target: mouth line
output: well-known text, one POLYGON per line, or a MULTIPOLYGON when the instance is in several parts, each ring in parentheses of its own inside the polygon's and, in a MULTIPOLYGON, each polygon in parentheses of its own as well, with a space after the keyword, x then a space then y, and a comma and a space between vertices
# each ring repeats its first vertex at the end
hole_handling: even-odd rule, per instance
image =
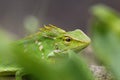
POLYGON ((77 47, 75 48, 69 49, 65 49, 60 52, 62 53, 66 52, 70 50, 71 50, 77 53, 81 51, 83 49, 87 47, 79 48, 81 47, 77 47))

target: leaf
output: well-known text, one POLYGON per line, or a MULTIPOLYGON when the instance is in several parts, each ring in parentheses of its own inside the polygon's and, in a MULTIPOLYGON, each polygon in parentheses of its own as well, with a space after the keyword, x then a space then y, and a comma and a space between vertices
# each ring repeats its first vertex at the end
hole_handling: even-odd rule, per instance
POLYGON ((65 66, 64 65, 61 71, 62 71, 62 75, 61 75, 63 79, 61 80, 94 80, 94 78, 91 72, 88 67, 88 66, 85 62, 85 61, 82 57, 77 55, 73 52, 69 52, 69 56, 70 54, 69 58, 70 57, 66 63, 65 66))
POLYGON ((119 61, 120 59, 120 19, 119 14, 110 8, 106 7, 108 6, 101 5, 97 5, 93 7, 91 11, 94 17, 93 21, 92 22, 92 26, 91 24, 92 28, 91 30, 92 34, 92 44, 94 51, 96 55, 103 64, 107 66, 107 68, 113 72, 117 80, 120 80, 120 67, 119 69, 120 65, 119 61))
POLYGON ((78 55, 77 55, 72 52, 70 52, 70 58, 66 57, 62 59, 64 60, 62 60, 57 63, 58 62, 54 63, 50 63, 50 64, 37 57, 36 56, 34 53, 24 53, 20 51, 19 51, 20 53, 15 54, 16 56, 16 60, 17 60, 19 65, 24 68, 24 70, 25 72, 30 74, 29 78, 32 78, 32 80, 94 80, 94 79, 91 72, 88 68, 88 67, 82 57, 79 58, 78 55))

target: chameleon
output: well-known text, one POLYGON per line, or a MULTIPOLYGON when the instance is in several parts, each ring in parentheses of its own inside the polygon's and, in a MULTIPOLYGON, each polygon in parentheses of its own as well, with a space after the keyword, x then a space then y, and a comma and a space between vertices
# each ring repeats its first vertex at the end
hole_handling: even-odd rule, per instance
MULTIPOLYGON (((39 29, 40 30, 36 33, 26 37, 22 39, 17 41, 18 46, 19 45, 22 45, 24 48, 24 52, 34 51, 32 52, 36 54, 35 55, 42 59, 47 61, 53 57, 65 55, 69 54, 67 52, 68 50, 72 50, 76 52, 76 53, 82 50, 89 45, 91 41, 89 37, 82 31, 79 29, 78 29, 71 31, 66 31, 62 29, 50 24, 50 25, 45 26, 39 29)), ((18 80, 22 80, 22 76, 24 76, 24 72, 21 67, 16 66, 19 65, 13 61, 15 60, 11 61, 11 59, 9 59, 6 65, 4 62, 5 62, 3 58, 3 62, 1 63, 0 64, 0 75, 15 75, 15 79, 18 80)))

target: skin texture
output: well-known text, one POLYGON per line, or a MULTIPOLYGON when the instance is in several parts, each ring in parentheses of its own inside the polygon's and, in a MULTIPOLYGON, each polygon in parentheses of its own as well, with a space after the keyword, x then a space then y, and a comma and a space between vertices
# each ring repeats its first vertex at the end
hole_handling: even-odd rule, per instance
MULTIPOLYGON (((26 52, 33 51, 35 54, 36 55, 40 58, 47 61, 51 59, 52 58, 58 56, 56 57, 67 55, 69 51, 69 50, 73 50, 73 51, 77 52, 83 49, 89 45, 90 41, 89 37, 82 32, 81 30, 77 29, 73 31, 69 31, 67 32, 64 30, 52 25, 47 25, 49 26, 45 26, 42 28, 40 28, 39 32, 26 37, 25 38, 18 41, 17 44, 23 47, 24 47, 24 52, 26 52)), ((14 62, 10 61, 8 61, 8 65, 6 66, 3 65, 5 64, 0 64, 0 74, 3 74, 4 72, 4 75, 11 75, 15 74, 16 80, 22 80, 22 78, 21 78, 24 74, 23 70, 21 68, 17 67, 17 63, 15 64, 14 62), (12 66, 9 65, 13 64, 12 65, 12 66)), ((11 60, 10 58, 9 60, 11 60)))

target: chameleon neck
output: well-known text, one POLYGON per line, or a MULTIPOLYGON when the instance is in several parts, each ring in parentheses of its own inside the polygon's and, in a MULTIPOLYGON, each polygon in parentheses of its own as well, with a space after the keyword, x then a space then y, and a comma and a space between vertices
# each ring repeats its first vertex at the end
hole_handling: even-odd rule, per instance
POLYGON ((39 37, 37 37, 25 40, 24 43, 24 45, 25 49, 24 47, 25 51, 29 52, 29 48, 31 52, 32 50, 34 54, 35 54, 40 58, 41 56, 41 59, 48 59, 48 58, 50 55, 51 52, 52 54, 55 49, 55 45, 54 47, 55 43, 54 40, 51 38, 42 36, 38 38, 39 37))

